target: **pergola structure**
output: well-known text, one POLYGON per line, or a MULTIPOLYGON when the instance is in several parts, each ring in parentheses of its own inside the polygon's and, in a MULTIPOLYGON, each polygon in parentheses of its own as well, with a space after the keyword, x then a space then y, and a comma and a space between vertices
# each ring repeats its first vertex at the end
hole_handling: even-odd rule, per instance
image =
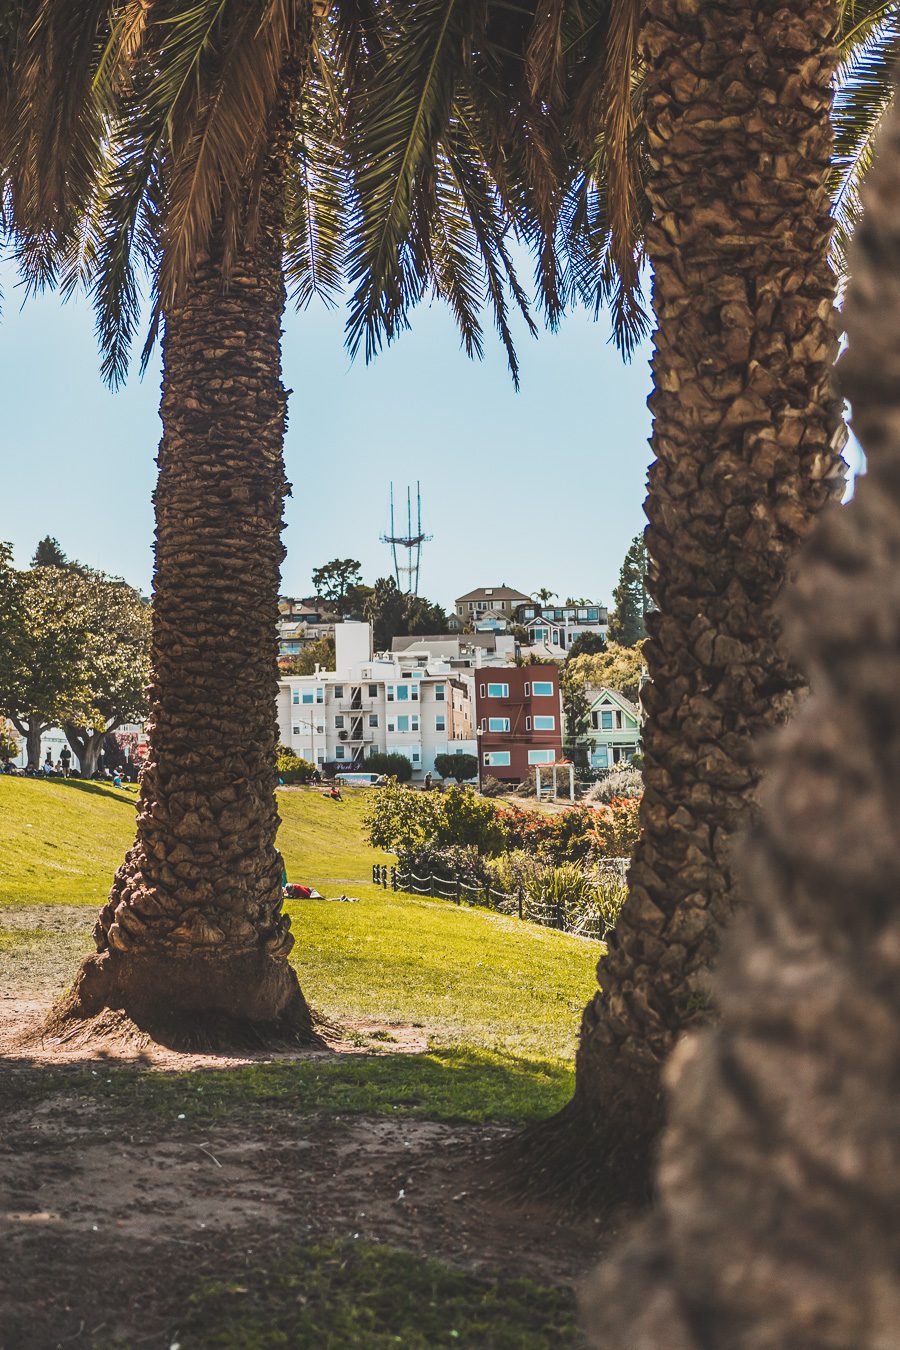
POLYGON ((575 801, 575 772, 574 763, 566 758, 547 765, 535 765, 536 785, 536 795, 539 802, 545 793, 542 784, 542 770, 545 774, 549 769, 551 776, 552 788, 550 788, 550 800, 558 800, 558 775, 560 770, 568 771, 569 791, 569 797, 570 801, 575 801))

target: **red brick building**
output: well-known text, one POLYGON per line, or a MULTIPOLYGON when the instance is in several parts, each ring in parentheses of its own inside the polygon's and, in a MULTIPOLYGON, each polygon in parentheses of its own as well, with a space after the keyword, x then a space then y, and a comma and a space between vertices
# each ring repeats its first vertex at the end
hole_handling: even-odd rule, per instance
POLYGON ((485 667, 475 669, 475 712, 481 776, 489 775, 505 781, 520 782, 534 775, 534 766, 551 764, 562 757, 563 726, 558 666, 548 665, 485 667))

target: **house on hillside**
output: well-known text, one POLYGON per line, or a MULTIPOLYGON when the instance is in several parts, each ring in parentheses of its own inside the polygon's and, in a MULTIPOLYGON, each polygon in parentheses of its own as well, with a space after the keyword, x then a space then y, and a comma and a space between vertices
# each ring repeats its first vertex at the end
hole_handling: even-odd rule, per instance
POLYGON ((619 692, 605 687, 588 687, 586 691, 590 709, 590 727, 588 733, 590 744, 590 763, 592 768, 599 769, 610 768, 629 760, 641 750, 641 724, 642 716, 640 708, 619 692))
POLYGON ((586 633, 607 639, 609 622, 608 609, 604 606, 597 604, 565 605, 542 605, 531 600, 517 607, 513 617, 515 622, 525 627, 529 635, 529 642, 540 652, 551 656, 564 655, 576 638, 586 633))
POLYGON ((514 613, 520 605, 528 603, 530 597, 515 589, 502 584, 498 586, 477 588, 458 597, 455 601, 454 617, 457 623, 466 628, 476 628, 490 614, 491 626, 502 623, 506 627, 513 621, 514 613))
POLYGON ((280 658, 299 655, 305 646, 322 638, 334 636, 335 615, 328 612, 328 606, 316 597, 300 599, 281 597, 278 604, 279 616, 277 623, 280 658))

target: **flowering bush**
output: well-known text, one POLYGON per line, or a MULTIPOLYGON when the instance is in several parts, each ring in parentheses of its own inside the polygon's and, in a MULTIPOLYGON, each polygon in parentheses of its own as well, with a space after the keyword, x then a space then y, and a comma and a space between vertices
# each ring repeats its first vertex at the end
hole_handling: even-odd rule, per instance
POLYGON ((594 818, 593 836, 590 849, 590 856, 599 858, 608 857, 630 857, 638 838, 639 826, 640 798, 624 797, 614 799, 591 812, 594 818))

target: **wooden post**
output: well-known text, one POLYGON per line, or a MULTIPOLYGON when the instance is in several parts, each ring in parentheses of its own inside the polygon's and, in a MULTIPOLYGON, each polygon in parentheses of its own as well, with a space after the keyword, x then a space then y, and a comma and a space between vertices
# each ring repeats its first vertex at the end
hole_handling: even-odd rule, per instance
POLYGON ((458 874, 456 880, 456 902, 457 906, 461 906, 461 884, 458 874))
POLYGON ((430 877, 431 885, 431 897, 434 898, 436 897, 436 890, 435 877, 433 872, 430 877))
POLYGON ((524 907, 523 902, 524 892, 521 886, 518 889, 518 916, 521 921, 523 918, 523 909, 524 907))

